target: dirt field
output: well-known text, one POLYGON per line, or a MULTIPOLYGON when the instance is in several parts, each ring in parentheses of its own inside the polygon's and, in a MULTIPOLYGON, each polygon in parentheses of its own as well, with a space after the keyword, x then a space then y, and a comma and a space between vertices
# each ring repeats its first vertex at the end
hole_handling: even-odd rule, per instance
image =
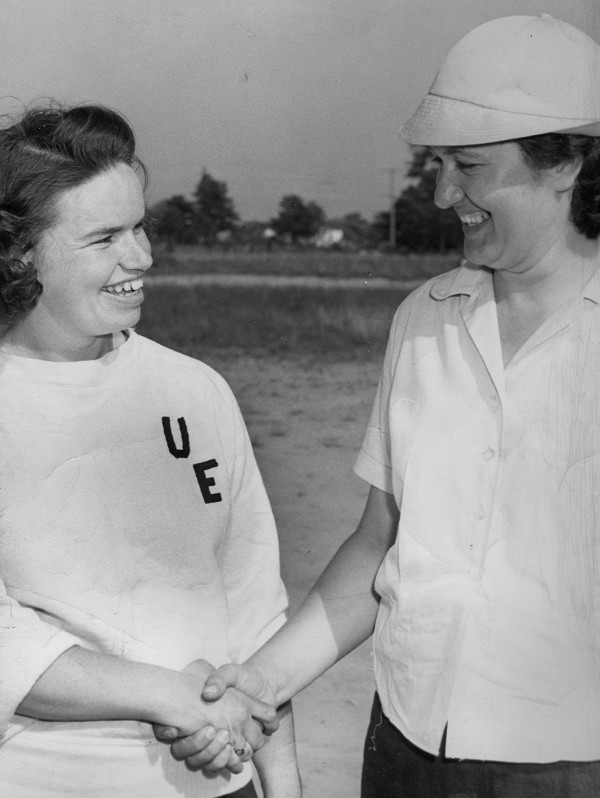
MULTIPOLYGON (((360 515, 368 487, 351 472, 368 417, 379 374, 380 355, 366 362, 322 363, 315 359, 289 360, 247 357, 204 358, 228 379, 242 407, 280 530, 283 575, 294 607, 302 598, 336 549, 354 527, 360 515)), ((365 644, 297 697, 294 703, 299 759, 307 798, 351 798, 358 796, 363 741, 374 687, 369 643, 365 644)))

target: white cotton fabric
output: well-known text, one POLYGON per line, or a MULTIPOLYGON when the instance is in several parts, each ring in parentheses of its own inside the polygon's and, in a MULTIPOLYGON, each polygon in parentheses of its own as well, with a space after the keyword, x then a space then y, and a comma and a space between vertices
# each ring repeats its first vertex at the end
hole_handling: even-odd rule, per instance
POLYGON ((168 747, 154 741, 151 725, 134 722, 53 723, 33 721, 12 714, 32 685, 57 656, 75 644, 128 659, 179 670, 198 657, 216 664, 244 660, 283 624, 287 598, 279 574, 279 552, 273 517, 237 404, 225 381, 206 365, 165 348, 131 332, 125 344, 97 361, 57 363, 0 355, 0 707, 0 781, 2 794, 12 798, 88 796, 207 798, 235 790, 251 779, 250 765, 242 775, 206 778, 172 759, 168 747), (200 465, 205 479, 206 503, 193 465, 200 465), (170 451, 162 420, 168 417, 173 439, 170 451), (188 455, 178 419, 185 419, 189 446, 188 455))
POLYGON ((403 303, 394 320, 377 397, 355 472, 377 487, 394 494, 401 511, 397 540, 382 564, 375 585, 381 599, 374 639, 376 679, 385 714, 418 747, 437 754, 447 723, 447 757, 522 762, 600 759, 600 277, 597 272, 580 295, 545 322, 505 368, 502 359, 491 272, 465 263, 461 268, 427 282, 403 303))

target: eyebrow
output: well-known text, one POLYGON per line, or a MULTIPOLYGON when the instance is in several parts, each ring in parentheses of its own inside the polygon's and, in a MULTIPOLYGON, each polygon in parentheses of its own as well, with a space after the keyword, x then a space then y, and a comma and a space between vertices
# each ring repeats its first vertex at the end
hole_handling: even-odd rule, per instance
MULTIPOLYGON (((474 145, 464 145, 462 146, 450 146, 442 148, 448 153, 453 155, 459 153, 463 153, 469 155, 471 150, 478 148, 474 145)), ((431 154, 435 155, 434 149, 431 147, 426 148, 429 150, 431 154)))
POLYGON ((83 236, 84 239, 89 239, 99 237, 104 237, 120 232, 124 229, 121 225, 116 227, 107 227, 97 228, 90 231, 83 236))
POLYGON ((490 155, 481 149, 487 145, 464 145, 462 146, 449 146, 443 148, 445 152, 437 155, 431 147, 428 148, 433 162, 440 161, 443 155, 454 158, 457 163, 462 159, 465 161, 465 165, 490 164, 490 155))
MULTIPOLYGON (((87 240, 99 237, 105 237, 121 232, 126 229, 124 226, 107 226, 105 227, 95 228, 84 235, 82 240, 87 240)), ((143 215, 134 226, 135 227, 148 222, 150 215, 147 209, 143 215)))
POLYGON ((478 145, 469 145, 450 147, 448 149, 451 154, 463 154, 467 156, 487 157, 485 151, 491 145, 482 144, 478 145))

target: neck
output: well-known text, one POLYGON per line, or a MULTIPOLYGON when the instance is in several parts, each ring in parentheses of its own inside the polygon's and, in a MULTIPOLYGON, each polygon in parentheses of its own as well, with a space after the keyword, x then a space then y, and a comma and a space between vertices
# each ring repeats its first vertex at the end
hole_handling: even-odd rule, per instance
POLYGON ((541 316, 549 315, 561 305, 565 304, 581 294, 581 290, 600 266, 600 251, 599 242, 577 235, 566 247, 547 253, 546 257, 532 268, 522 271, 498 270, 493 272, 494 288, 497 302, 517 306, 527 306, 538 309, 541 316))
POLYGON ((39 340, 34 336, 27 335, 16 325, 8 329, 0 341, 0 346, 4 352, 22 357, 57 362, 73 362, 99 359, 123 343, 124 337, 122 333, 109 334, 97 337, 83 345, 71 345, 63 343, 59 345, 47 340, 39 340))

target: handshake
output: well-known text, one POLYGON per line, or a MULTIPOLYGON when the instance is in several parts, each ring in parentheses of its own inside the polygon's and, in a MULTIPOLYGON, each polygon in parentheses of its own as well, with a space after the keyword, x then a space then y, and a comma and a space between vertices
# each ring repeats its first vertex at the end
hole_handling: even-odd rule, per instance
POLYGON ((279 725, 274 695, 267 681, 257 668, 247 665, 226 665, 216 670, 205 660, 196 660, 181 672, 181 701, 175 714, 165 709, 165 722, 153 722, 156 739, 169 744, 174 758, 185 763, 191 769, 210 774, 226 769, 234 773, 240 773, 245 762, 264 745, 266 737, 277 731, 279 725), (166 720, 167 715, 178 718, 175 722, 166 720))

